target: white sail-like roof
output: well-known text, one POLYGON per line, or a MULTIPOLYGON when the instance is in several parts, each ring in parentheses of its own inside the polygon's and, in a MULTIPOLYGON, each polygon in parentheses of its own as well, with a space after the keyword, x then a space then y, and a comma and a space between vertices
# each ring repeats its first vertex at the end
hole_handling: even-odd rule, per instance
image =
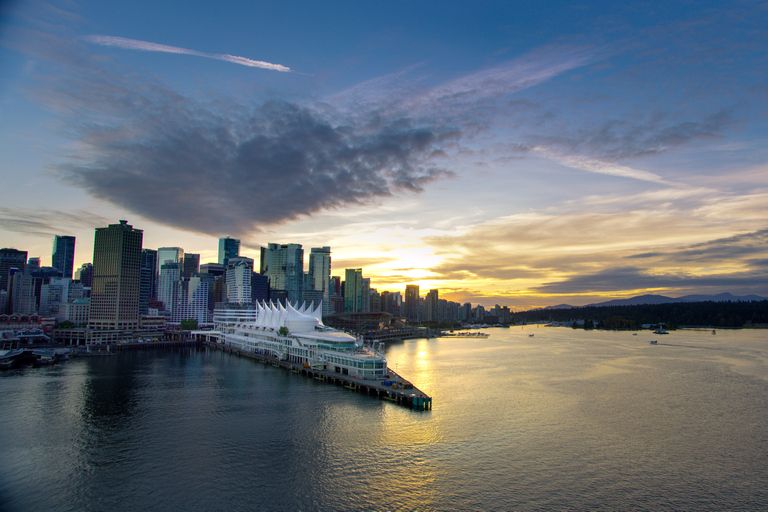
POLYGON ((322 302, 313 311, 314 301, 309 305, 312 307, 301 307, 297 308, 289 303, 286 307, 279 303, 275 304, 266 302, 262 303, 256 302, 255 307, 257 313, 255 323, 256 327, 278 330, 282 327, 286 327, 292 333, 304 333, 316 330, 315 327, 324 327, 322 320, 322 302))
POLYGON ((297 310, 289 304, 286 310, 286 316, 284 326, 292 333, 304 333, 314 331, 316 326, 321 325, 315 317, 309 314, 297 310))

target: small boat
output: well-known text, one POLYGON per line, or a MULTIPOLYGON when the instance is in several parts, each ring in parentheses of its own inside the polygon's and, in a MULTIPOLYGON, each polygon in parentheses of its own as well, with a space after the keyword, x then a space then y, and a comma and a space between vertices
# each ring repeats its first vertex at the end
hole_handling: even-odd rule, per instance
POLYGON ((650 344, 657 344, 657 340, 652 340, 651 339, 650 344))
POLYGON ((666 329, 662 328, 659 328, 655 330, 654 329, 653 333, 658 334, 668 334, 668 332, 666 329))
POLYGON ((529 337, 534 337, 534 334, 529 334, 529 337))

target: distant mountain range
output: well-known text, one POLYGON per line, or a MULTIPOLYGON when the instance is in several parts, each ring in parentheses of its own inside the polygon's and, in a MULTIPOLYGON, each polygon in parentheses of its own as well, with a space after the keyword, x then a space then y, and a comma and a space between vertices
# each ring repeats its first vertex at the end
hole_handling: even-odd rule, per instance
POLYGON ((723 293, 716 295, 689 295, 677 298, 668 297, 660 295, 644 295, 626 299, 618 299, 600 303, 589 304, 585 306, 574 306, 566 304, 562 304, 554 306, 549 306, 543 309, 566 309, 591 306, 623 306, 652 304, 661 304, 685 302, 701 302, 712 301, 716 302, 737 301, 757 301, 768 300, 768 298, 755 295, 739 296, 735 296, 730 293, 723 293))

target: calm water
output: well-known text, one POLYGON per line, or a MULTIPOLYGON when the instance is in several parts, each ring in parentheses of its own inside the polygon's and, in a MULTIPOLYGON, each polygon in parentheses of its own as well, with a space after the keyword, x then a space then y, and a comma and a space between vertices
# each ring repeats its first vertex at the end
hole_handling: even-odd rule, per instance
POLYGON ((434 397, 432 412, 418 412, 268 366, 214 351, 139 352, 112 357, 73 360, 54 367, 0 373, 0 509, 7 510, 547 510, 764 510, 768 509, 768 331, 677 331, 665 336, 616 332, 592 332, 532 327, 488 330, 491 338, 413 340, 388 347, 389 364, 434 397))

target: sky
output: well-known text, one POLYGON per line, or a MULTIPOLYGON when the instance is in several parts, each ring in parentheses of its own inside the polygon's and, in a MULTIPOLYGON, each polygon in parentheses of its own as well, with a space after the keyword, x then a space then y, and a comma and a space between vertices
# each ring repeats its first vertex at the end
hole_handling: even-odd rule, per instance
POLYGON ((178 246, 207 262, 217 260, 217 238, 231 236, 242 239, 241 254, 258 259, 259 247, 271 243, 302 243, 307 261, 310 247, 332 246, 332 275, 358 267, 378 291, 404 291, 406 283, 439 290, 440 298, 519 310, 562 304, 580 305, 647 294, 672 296, 724 293, 768 296, 768 2, 348 1, 239 2, 165 1, 5 1, 0 5, 0 245, 25 250, 49 266, 53 235, 76 235, 76 267, 92 259, 94 229, 124 219, 143 232, 145 248, 178 246))

